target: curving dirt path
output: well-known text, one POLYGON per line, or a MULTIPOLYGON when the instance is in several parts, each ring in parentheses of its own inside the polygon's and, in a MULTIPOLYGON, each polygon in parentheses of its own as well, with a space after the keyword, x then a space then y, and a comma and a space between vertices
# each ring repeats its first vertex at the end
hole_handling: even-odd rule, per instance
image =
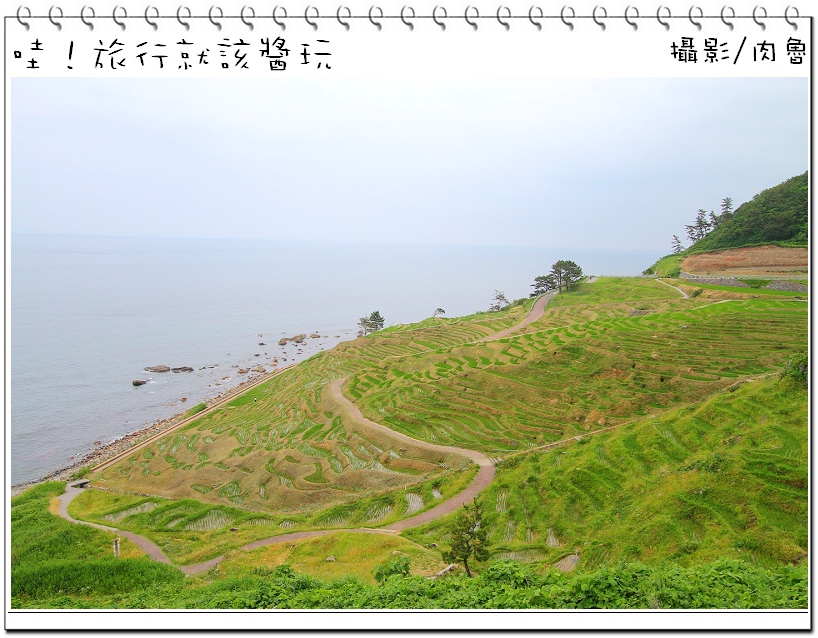
POLYGON ((61 517, 73 523, 80 524, 115 533, 129 539, 142 549, 148 556, 157 561, 168 564, 172 564, 172 562, 157 545, 143 536, 121 529, 85 521, 75 519, 69 515, 67 509, 70 502, 85 490, 75 485, 78 483, 83 484, 87 482, 81 480, 66 485, 66 490, 62 495, 58 497, 59 501, 58 512, 61 517))
MULTIPOLYGON (((490 485, 495 475, 495 468, 491 460, 480 452, 451 446, 438 445, 415 439, 393 430, 364 417, 357 406, 342 394, 342 385, 345 379, 339 379, 328 385, 331 395, 342 411, 362 429, 381 433, 408 444, 432 451, 463 456, 475 462, 479 467, 478 473, 467 488, 427 511, 380 528, 357 528, 302 531, 279 535, 251 542, 239 548, 246 551, 275 544, 341 532, 380 534, 395 534, 406 529, 424 524, 451 513, 470 502, 483 490, 490 485)), ((155 560, 168 564, 173 563, 156 544, 141 535, 111 527, 75 519, 68 514, 68 504, 84 490, 72 484, 67 485, 65 493, 59 497, 59 515, 71 522, 86 525, 119 534, 134 542, 149 556, 155 560)), ((178 567, 187 575, 205 572, 223 560, 224 554, 204 562, 178 567)))
POLYGON ((526 327, 535 321, 541 318, 550 300, 557 293, 551 292, 539 297, 528 314, 522 322, 516 325, 485 337, 479 340, 478 343, 498 340, 506 337, 526 327))
POLYGON ((427 450, 463 456, 477 463, 479 470, 473 481, 466 489, 431 509, 415 516, 394 523, 383 528, 387 530, 400 531, 426 523, 455 511, 473 499, 481 491, 490 485, 495 475, 495 468, 491 460, 482 453, 474 450, 434 444, 412 438, 368 419, 363 416, 358 406, 345 397, 342 392, 342 385, 345 379, 339 379, 332 382, 329 386, 332 397, 345 413, 361 428, 387 435, 395 439, 427 450))
POLYGON ((681 289, 666 282, 659 278, 656 280, 663 284, 676 290, 681 294, 683 298, 689 298, 689 296, 686 292, 681 289))
MULTIPOLYGON (((374 431, 423 449, 466 457, 478 465, 479 469, 470 485, 462 491, 427 511, 380 528, 361 528, 318 530, 288 533, 251 542, 239 548, 248 551, 265 546, 340 532, 379 534, 392 534, 430 522, 453 512, 472 500, 483 490, 490 485, 495 475, 495 468, 491 460, 481 452, 452 446, 438 445, 415 439, 370 420, 363 416, 358 406, 344 396, 342 390, 344 379, 337 379, 328 385, 333 399, 340 408, 360 429, 374 431)), ((132 541, 154 560, 168 564, 173 564, 161 548, 147 538, 129 531, 75 519, 69 515, 67 509, 70 502, 84 490, 75 485, 86 481, 78 481, 67 485, 64 494, 59 497, 59 515, 69 521, 116 533, 132 541)), ((539 298, 521 323, 483 338, 481 342, 493 341, 510 335, 526 327, 541 317, 554 293, 549 293, 539 298)), ((96 467, 95 471, 110 465, 127 455, 178 428, 194 418, 198 419, 207 412, 234 398, 231 396, 200 413, 120 454, 115 456, 96 467)), ((221 555, 207 561, 193 565, 177 566, 187 575, 204 572, 221 562, 225 556, 221 555)), ((287 366, 255 382, 247 390, 292 366, 287 366)))

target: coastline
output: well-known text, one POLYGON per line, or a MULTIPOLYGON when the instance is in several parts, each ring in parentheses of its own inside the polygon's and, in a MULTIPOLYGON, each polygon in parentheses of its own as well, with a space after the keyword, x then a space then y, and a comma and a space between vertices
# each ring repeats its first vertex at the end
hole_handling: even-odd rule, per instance
MULTIPOLYGON (((134 447, 145 440, 154 436, 163 434, 173 428, 185 419, 188 409, 125 434, 97 447, 69 465, 49 473, 40 478, 11 486, 11 495, 14 496, 35 485, 49 481, 60 480, 69 480, 76 471, 92 463, 98 464, 105 461, 134 447)), ((256 375, 247 379, 215 396, 202 401, 209 408, 225 400, 241 393, 251 386, 261 382, 290 367, 287 367, 256 375)))
MULTIPOLYGON (((10 495, 14 497, 29 488, 44 482, 70 480, 77 471, 92 464, 98 465, 128 451, 152 438, 163 435, 172 430, 188 419, 199 415, 184 416, 189 412, 190 408, 148 424, 144 424, 135 430, 126 433, 96 447, 68 465, 52 471, 41 477, 10 486, 10 495)), ((214 396, 205 398, 200 402, 206 405, 205 410, 212 408, 243 393, 252 387, 266 381, 319 353, 333 348, 345 340, 341 339, 329 347, 319 347, 313 352, 303 352, 304 357, 285 366, 274 368, 263 373, 251 373, 236 385, 227 388, 214 396)), ((293 357, 294 353, 287 353, 289 357, 293 357)), ((350 329, 341 332, 352 332, 350 329)))

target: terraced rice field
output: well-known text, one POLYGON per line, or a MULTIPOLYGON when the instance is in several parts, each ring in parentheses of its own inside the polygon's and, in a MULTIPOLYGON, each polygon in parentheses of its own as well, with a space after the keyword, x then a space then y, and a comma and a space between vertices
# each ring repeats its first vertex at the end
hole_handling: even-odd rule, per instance
MULTIPOLYGON (((510 457, 498 466, 495 481, 485 494, 485 518, 494 556, 517 556, 553 564, 568 554, 578 553, 580 570, 590 570, 624 560, 650 562, 668 560, 689 565, 725 557, 742 558, 770 568, 805 559, 808 549, 808 431, 806 390, 788 390, 772 378, 746 383, 734 391, 722 391, 694 406, 679 408, 555 448, 510 457)), ((421 543, 446 543, 447 524, 435 522, 406 533, 421 543)))
POLYGON ((742 378, 774 371, 790 353, 806 344, 806 305, 788 301, 737 301, 709 304, 680 299, 671 311, 633 316, 612 309, 607 317, 595 309, 596 318, 586 321, 587 308, 570 314, 570 307, 548 310, 538 326, 566 323, 487 344, 459 346, 427 356, 413 356, 379 372, 351 378, 347 387, 365 416, 415 438, 502 454, 563 439, 699 399, 742 378), (580 321, 567 323, 572 315, 580 321))
MULTIPOLYGON (((436 454, 354 426, 329 396, 327 384, 348 377, 344 392, 369 419, 417 439, 483 451, 497 460, 522 450, 620 423, 697 400, 744 377, 775 371, 790 352, 806 344, 807 304, 781 300, 757 300, 709 304, 700 300, 679 298, 678 292, 647 279, 603 279, 554 298, 542 318, 517 335, 493 342, 478 342, 486 336, 519 323, 531 305, 455 319, 431 319, 411 326, 399 326, 342 344, 291 369, 92 477, 98 486, 175 498, 192 497, 212 505, 297 515, 327 509, 330 526, 353 520, 372 524, 410 513, 415 504, 392 498, 387 510, 367 511, 384 494, 420 493, 416 487, 433 482, 446 498, 468 464, 461 456, 436 454), (339 505, 361 503, 367 498, 363 511, 348 515, 329 510, 339 505)), ((537 500, 518 491, 510 490, 496 505, 520 517, 513 536, 521 542, 538 537, 544 543, 549 533, 536 525, 537 500)), ((601 479, 616 483, 609 454, 604 449, 597 458, 599 468, 575 475, 568 483, 580 499, 601 499, 592 486, 601 479)), ((669 425, 662 440, 671 456, 681 435, 669 425)), ((437 497, 426 490, 421 507, 431 507, 437 497)))

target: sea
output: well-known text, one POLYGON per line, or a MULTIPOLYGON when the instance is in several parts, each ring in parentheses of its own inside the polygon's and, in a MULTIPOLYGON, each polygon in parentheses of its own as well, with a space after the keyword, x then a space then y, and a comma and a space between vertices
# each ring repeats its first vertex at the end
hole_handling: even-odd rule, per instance
POLYGON ((594 251, 532 247, 392 244, 374 243, 11 234, 10 298, 5 319, 10 327, 10 422, 6 418, 6 445, 10 444, 11 484, 27 483, 67 466, 96 448, 219 394, 248 378, 237 370, 260 365, 268 369, 275 356, 283 366, 356 337, 358 319, 378 309, 388 325, 421 321, 441 307, 449 318, 487 309, 498 289, 510 300, 528 296, 534 277, 546 273, 558 258, 576 261, 588 275, 637 275, 662 255, 655 251, 594 251), (279 339, 302 333, 321 335, 300 345, 278 346, 279 339), (158 365, 193 367, 193 372, 150 373, 143 369, 158 365), (134 387, 136 379, 148 382, 134 387))

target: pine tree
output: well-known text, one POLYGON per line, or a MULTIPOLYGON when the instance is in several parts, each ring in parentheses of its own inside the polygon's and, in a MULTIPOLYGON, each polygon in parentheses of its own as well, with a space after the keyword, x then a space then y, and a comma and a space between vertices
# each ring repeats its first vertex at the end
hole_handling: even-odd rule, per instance
POLYGON ((530 296, 533 297, 537 297, 548 292, 555 290, 557 286, 556 280, 553 274, 540 276, 536 277, 532 286, 534 289, 530 296))
POLYGON ((370 322, 370 317, 361 317, 358 322, 359 332, 359 336, 365 336, 372 331, 372 326, 370 322))
POLYGON ((694 243, 707 235, 714 226, 708 221, 707 212, 703 209, 699 209, 695 220, 692 225, 685 225, 685 230, 690 241, 694 243))
POLYGON ((468 576, 472 576, 468 563, 471 557, 478 561, 486 560, 489 555, 487 548, 487 531, 483 525, 483 510, 475 496, 472 507, 465 503, 463 510, 455 521, 451 534, 451 550, 442 553, 443 560, 450 562, 462 562, 468 576))
POLYGON ((374 311, 367 317, 361 317, 358 322, 359 332, 359 336, 365 336, 372 332, 383 329, 385 319, 380 315, 379 311, 374 311))
POLYGON ((703 209, 699 209, 695 222, 696 232, 696 239, 698 240, 705 237, 711 229, 711 225, 707 218, 707 212, 703 209))
POLYGON ((721 209, 720 222, 725 221, 733 216, 733 202, 731 197, 725 197, 721 202, 721 209))
POLYGON ((375 331, 383 329, 385 320, 377 310, 371 313, 368 319, 371 327, 371 331, 375 331))
POLYGON ((507 307, 509 303, 503 292, 495 289, 494 301, 489 308, 489 311, 493 312, 497 312, 507 307))
POLYGON ((559 293, 564 285, 567 292, 572 288, 583 276, 582 269, 575 262, 568 260, 559 260, 552 265, 551 275, 556 282, 556 287, 559 293))
POLYGON ((685 249, 677 235, 673 235, 672 245, 672 249, 674 254, 679 254, 685 249))
POLYGON ((570 291, 571 289, 576 287, 576 285, 583 276, 583 273, 581 267, 573 261, 568 260, 564 262, 564 272, 563 276, 566 287, 566 291, 570 291))

